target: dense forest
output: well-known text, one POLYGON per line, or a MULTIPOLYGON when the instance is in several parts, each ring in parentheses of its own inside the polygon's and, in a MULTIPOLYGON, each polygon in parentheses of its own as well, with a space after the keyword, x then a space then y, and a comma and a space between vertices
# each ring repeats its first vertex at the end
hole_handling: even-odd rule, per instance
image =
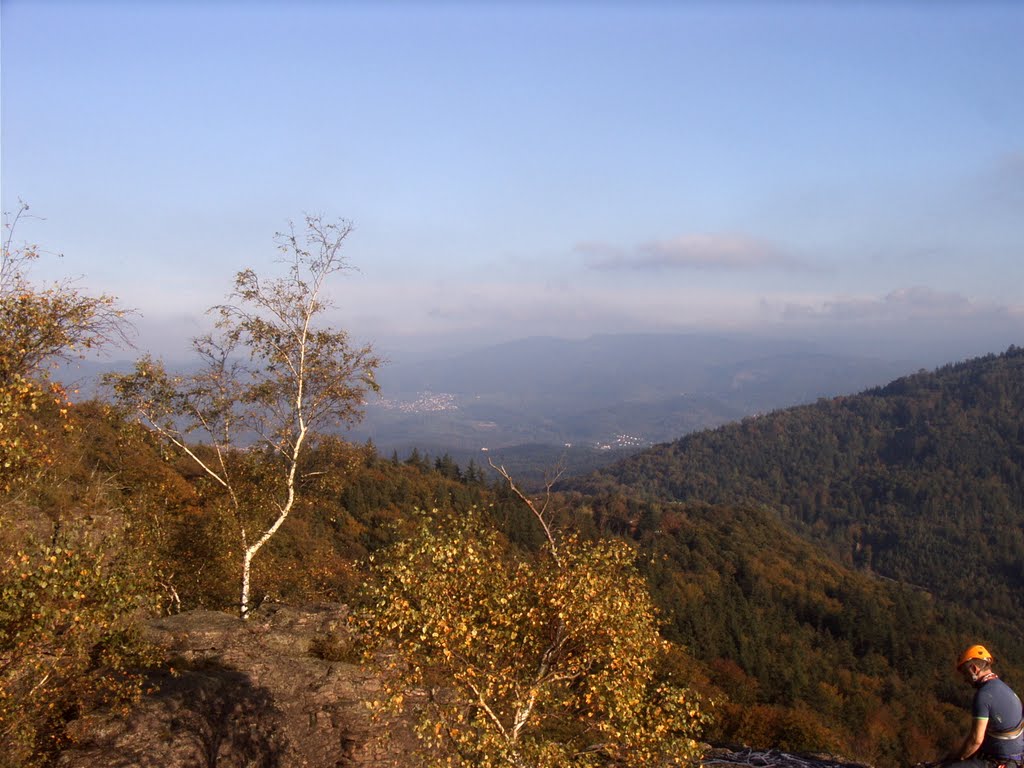
POLYGON ((976 601, 986 617, 1013 627, 1024 609, 1024 349, 1012 346, 1007 352, 900 379, 883 388, 753 418, 712 431, 692 435, 633 457, 578 487, 594 491, 619 486, 648 499, 753 505, 774 511, 791 528, 823 546, 843 564, 927 589, 953 602, 976 601))
POLYGON ((647 574, 666 614, 668 635, 692 649, 702 648, 716 672, 711 679, 730 691, 730 706, 742 713, 719 724, 723 732, 750 741, 754 722, 764 728, 771 718, 750 714, 765 705, 783 719, 795 717, 810 731, 827 723, 844 747, 886 762, 927 754, 925 746, 952 739, 963 694, 949 676, 955 648, 977 636, 1001 650, 1008 676, 1020 681, 1024 648, 1019 629, 1024 568, 1022 487, 1024 474, 1024 351, 1013 347, 1006 352, 901 379, 876 390, 765 415, 650 449, 597 474, 564 483, 592 510, 600 528, 634 539, 648 556, 647 574))

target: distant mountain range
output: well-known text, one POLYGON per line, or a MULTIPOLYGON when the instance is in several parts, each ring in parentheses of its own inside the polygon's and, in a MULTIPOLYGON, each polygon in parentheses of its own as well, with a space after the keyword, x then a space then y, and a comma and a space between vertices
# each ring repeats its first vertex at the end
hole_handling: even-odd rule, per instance
POLYGON ((539 337, 501 344, 445 358, 409 364, 394 363, 381 371, 382 400, 369 403, 366 420, 353 431, 354 436, 373 439, 381 450, 479 451, 481 447, 504 448, 528 443, 610 449, 646 446, 751 415, 879 385, 916 368, 912 362, 829 354, 808 343, 699 335, 627 334, 595 336, 581 341, 539 337))
MULTIPOLYGON (((368 401, 365 420, 347 434, 354 441, 372 440, 382 453, 406 455, 414 448, 433 456, 448 453, 462 464, 479 455, 481 448, 509 450, 522 445, 526 455, 546 446, 545 455, 568 448, 590 456, 575 463, 587 468, 609 462, 613 456, 756 414, 874 387, 917 369, 919 362, 828 353, 812 343, 692 334, 625 334, 596 336, 581 340, 534 337, 413 363, 393 361, 380 370, 381 396, 368 401)), ((81 398, 96 395, 98 377, 105 372, 129 370, 129 362, 80 362, 57 371, 57 378, 78 388, 81 398)))

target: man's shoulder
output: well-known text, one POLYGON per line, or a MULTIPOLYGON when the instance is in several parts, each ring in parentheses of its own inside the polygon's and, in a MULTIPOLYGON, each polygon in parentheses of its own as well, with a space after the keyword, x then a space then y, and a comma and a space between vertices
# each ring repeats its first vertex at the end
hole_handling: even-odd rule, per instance
POLYGON ((1008 692, 1014 695, 1016 695, 1012 687, 1000 678, 996 678, 989 682, 995 683, 993 690, 996 690, 1004 692, 1008 692))
POLYGON ((981 692, 987 690, 997 690, 1008 689, 1011 687, 1001 678, 996 676, 987 680, 979 686, 978 691, 981 692))

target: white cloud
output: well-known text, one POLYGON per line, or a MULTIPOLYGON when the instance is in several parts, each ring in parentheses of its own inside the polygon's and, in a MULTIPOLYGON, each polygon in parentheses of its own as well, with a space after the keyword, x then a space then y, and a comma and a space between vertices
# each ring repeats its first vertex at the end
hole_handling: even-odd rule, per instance
POLYGON ((779 247, 766 241, 739 234, 689 234, 663 240, 650 241, 627 249, 601 242, 582 242, 573 249, 584 255, 588 268, 596 270, 649 270, 688 269, 738 271, 764 270, 815 271, 814 266, 779 247))
POLYGON ((937 320, 948 321, 987 317, 1003 317, 1009 320, 1024 321, 1024 306, 1007 306, 984 302, 973 301, 959 293, 936 291, 922 285, 895 290, 881 297, 832 297, 817 301, 787 302, 779 313, 783 320, 855 323, 897 323, 903 321, 918 321, 937 320))
MULTIPOLYGON (((682 286, 667 280, 646 280, 631 287, 619 282, 551 279, 539 273, 516 280, 351 281, 336 293, 337 305, 327 321, 350 331, 356 341, 373 343, 385 350, 423 350, 442 343, 453 347, 478 346, 534 335, 583 338, 598 333, 637 332, 739 332, 819 342, 828 347, 840 340, 870 355, 887 353, 909 358, 925 350, 935 364, 1024 342, 1024 305, 1002 305, 920 286, 903 288, 883 294, 842 295, 802 292, 794 287, 788 292, 766 294, 763 289, 723 285, 682 286)), ((175 357, 209 318, 182 314, 147 318, 140 324, 140 346, 175 357)))

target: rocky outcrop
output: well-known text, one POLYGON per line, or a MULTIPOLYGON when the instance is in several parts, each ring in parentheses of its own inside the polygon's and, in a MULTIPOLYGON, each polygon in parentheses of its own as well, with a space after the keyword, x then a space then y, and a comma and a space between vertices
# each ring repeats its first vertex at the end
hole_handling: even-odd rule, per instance
POLYGON ((847 761, 830 755, 814 754, 795 754, 776 749, 762 750, 732 747, 713 747, 706 752, 701 768, 720 768, 727 766, 734 768, 871 768, 866 765, 847 761))
POLYGON ((413 746, 400 728, 390 729, 395 737, 387 747, 371 740, 371 725, 365 701, 371 698, 376 687, 373 677, 354 662, 359 650, 349 647, 345 606, 334 604, 303 607, 265 606, 247 622, 222 613, 201 610, 151 621, 146 633, 171 659, 172 670, 153 675, 151 690, 126 717, 112 714, 74 724, 79 736, 76 747, 63 753, 58 764, 62 768, 131 767, 192 768, 207 766, 261 768, 380 766, 401 764, 401 754, 413 746))
MULTIPOLYGON (((263 606, 248 622, 220 612, 198 611, 152 620, 147 627, 148 639, 163 649, 172 667, 151 676, 149 693, 129 713, 111 713, 72 724, 78 743, 59 757, 58 768, 391 768, 411 764, 408 758, 417 745, 406 723, 394 722, 385 727, 371 723, 366 703, 378 689, 374 677, 358 664, 359 648, 353 648, 346 627, 347 608, 337 603, 297 607, 278 605, 263 606), (387 743, 375 737, 386 732, 387 743)), ((867 768, 820 756, 799 756, 777 751, 719 748, 708 751, 703 768, 867 768)))

